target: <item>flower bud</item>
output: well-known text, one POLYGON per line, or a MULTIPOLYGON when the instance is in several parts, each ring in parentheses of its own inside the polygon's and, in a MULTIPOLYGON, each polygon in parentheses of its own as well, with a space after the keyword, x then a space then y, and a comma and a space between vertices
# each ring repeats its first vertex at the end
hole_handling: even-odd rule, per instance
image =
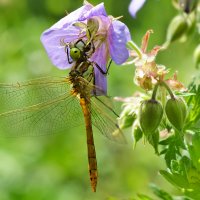
POLYGON ((180 38, 187 30, 188 25, 187 22, 186 17, 185 17, 182 15, 177 15, 179 16, 175 16, 170 23, 168 27, 167 34, 167 42, 172 42, 180 38))
POLYGON ((163 109, 161 105, 158 101, 151 99, 152 100, 147 100, 142 102, 140 107, 139 116, 139 120, 141 128, 145 135, 147 136, 154 133, 158 127, 161 121, 163 114, 163 109))
POLYGON ((200 64, 200 43, 196 48, 194 52, 194 59, 196 68, 198 68, 200 64))
POLYGON ((165 109, 166 114, 168 119, 173 126, 178 130, 181 131, 183 128, 187 113, 187 107, 185 101, 181 98, 175 98, 173 99, 169 99, 166 104, 165 109))
POLYGON ((179 0, 179 5, 182 10, 186 13, 190 13, 191 12, 197 7, 198 1, 196 0, 188 0, 190 1, 186 0, 179 0))
POLYGON ((133 108, 129 107, 131 106, 126 106, 120 115, 119 121, 119 125, 121 129, 127 128, 131 126, 132 126, 133 123, 136 118, 133 108))

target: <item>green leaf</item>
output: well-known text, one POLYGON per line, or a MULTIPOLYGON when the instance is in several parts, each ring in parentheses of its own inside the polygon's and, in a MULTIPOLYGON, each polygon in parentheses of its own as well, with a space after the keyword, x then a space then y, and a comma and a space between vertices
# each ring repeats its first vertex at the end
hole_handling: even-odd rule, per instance
POLYGON ((133 127, 133 131, 134 141, 134 149, 138 141, 142 138, 143 134, 139 126, 135 126, 137 127, 133 127))
POLYGON ((167 150, 168 149, 164 149, 158 154, 161 155, 166 154, 167 150))
POLYGON ((183 156, 179 162, 180 169, 179 173, 186 179, 189 181, 188 178, 188 171, 192 166, 191 160, 186 156, 183 156))
POLYGON ((134 108, 131 107, 133 106, 128 105, 124 106, 124 107, 120 115, 119 120, 119 125, 121 129, 127 128, 133 125, 134 122, 136 118, 136 116, 134 108))
POLYGON ((160 197, 160 199, 165 200, 173 200, 172 196, 165 191, 159 188, 155 185, 153 184, 150 185, 150 186, 156 196, 160 197))
POLYGON ((179 174, 177 173, 172 174, 164 170, 160 170, 160 174, 169 182, 176 187, 183 189, 189 188, 189 184, 187 180, 188 179, 186 179, 179 174))
POLYGON ((193 199, 191 200, 199 200, 200 198, 200 190, 196 190, 190 191, 191 190, 187 190, 185 191, 185 195, 186 195, 191 198, 193 199))
POLYGON ((196 95, 196 93, 192 92, 184 92, 179 91, 175 92, 176 97, 177 96, 184 97, 188 97, 196 95))
POLYGON ((165 146, 170 144, 172 141, 174 136, 170 137, 168 137, 168 138, 159 142, 160 145, 165 145, 165 146))
POLYGON ((178 161, 176 160, 172 160, 171 163, 171 169, 172 173, 180 173, 180 165, 178 161))
POLYGON ((159 155, 158 149, 159 137, 159 132, 157 131, 153 132, 155 133, 150 134, 147 136, 146 137, 148 141, 153 147, 155 151, 156 154, 159 155))
POLYGON ((200 133, 195 133, 192 137, 192 145, 188 145, 188 147, 191 159, 194 166, 199 170, 200 170, 200 133))
POLYGON ((126 115, 122 118, 120 118, 120 120, 119 124, 121 129, 124 129, 129 127, 133 125, 133 123, 135 120, 136 119, 135 116, 131 115, 126 115))
POLYGON ((174 143, 175 143, 177 147, 184 149, 186 149, 186 147, 184 141, 184 136, 183 132, 181 132, 177 130, 175 132, 175 139, 174 143))
POLYGON ((154 199, 146 195, 142 194, 137 194, 137 196, 138 196, 140 200, 154 200, 154 199))
POLYGON ((192 130, 194 130, 199 129, 200 125, 200 92, 200 87, 199 82, 200 78, 198 77, 197 76, 189 86, 189 90, 191 93, 195 93, 195 95, 188 97, 187 102, 189 110, 188 115, 186 122, 186 128, 192 130))
POLYGON ((164 156, 167 165, 170 169, 171 167, 171 162, 172 160, 176 160, 176 156, 177 152, 176 146, 172 143, 171 143, 168 148, 166 153, 165 154, 165 158, 164 156))

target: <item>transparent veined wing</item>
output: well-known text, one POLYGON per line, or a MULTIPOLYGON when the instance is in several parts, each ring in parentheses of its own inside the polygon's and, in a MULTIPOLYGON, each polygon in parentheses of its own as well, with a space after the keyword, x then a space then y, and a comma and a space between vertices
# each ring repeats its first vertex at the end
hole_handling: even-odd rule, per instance
MULTIPOLYGON (((0 84, 0 136, 8 137, 27 136, 31 136, 50 135, 60 133, 69 129, 69 128, 84 124, 83 114, 80 105, 79 99, 71 94, 71 84, 68 78, 56 78, 49 77, 45 78, 36 79, 20 84, 0 84)), ((114 112, 111 107, 112 104, 109 98, 105 96, 93 96, 91 99, 91 104, 89 105, 91 113, 93 125, 97 127, 102 134, 108 138, 119 143, 125 143, 124 135, 117 125, 116 120, 117 115, 114 112)), ((92 91, 95 87, 82 78, 80 78, 79 83, 87 90, 92 91)))
POLYGON ((0 84, 0 113, 6 111, 24 107, 37 104, 43 102, 50 100, 57 97, 64 93, 69 91, 69 86, 68 82, 69 82, 67 78, 62 78, 47 77, 43 78, 40 78, 28 81, 23 83, 9 84, 0 84))
POLYGON ((106 96, 98 96, 96 97, 92 97, 91 100, 91 107, 92 123, 101 133, 109 139, 118 143, 125 144, 126 142, 125 136, 123 134, 117 123, 116 118, 118 117, 114 110, 113 110, 111 106, 112 104, 110 99, 106 96))
MULTIPOLYGON (((93 96, 87 101, 91 104, 87 106, 90 110, 92 118, 92 123, 103 135, 109 139, 118 143, 122 143, 122 144, 126 143, 126 139, 118 125, 116 119, 119 116, 114 112, 113 108, 113 104, 110 98, 106 96, 97 96, 92 92, 93 96)), ((98 93, 96 94, 102 94, 101 88, 97 87, 90 83, 86 80, 81 77, 80 76, 79 81, 83 87, 88 89, 88 91, 95 91, 98 93)))
POLYGON ((71 88, 69 82, 67 78, 43 78, 25 82, 27 83, 12 85, 0 84, 0 103, 1 107, 0 112, 0 136, 8 137, 25 136, 34 136, 54 134, 66 131, 70 128, 84 123, 82 112, 80 108, 79 102, 78 98, 70 94, 71 88))

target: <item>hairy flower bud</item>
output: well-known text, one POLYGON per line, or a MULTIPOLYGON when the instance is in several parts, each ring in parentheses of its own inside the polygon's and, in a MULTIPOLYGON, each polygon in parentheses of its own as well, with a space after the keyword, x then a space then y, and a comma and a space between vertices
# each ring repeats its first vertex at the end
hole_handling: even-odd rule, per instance
POLYGON ((127 128, 131 126, 132 126, 133 123, 136 118, 134 111, 133 107, 132 109, 131 106, 126 106, 120 115, 119 121, 119 125, 121 129, 127 128))
POLYGON ((185 17, 182 15, 177 15, 179 16, 175 16, 170 23, 168 27, 167 34, 167 40, 168 42, 172 42, 180 38, 187 30, 188 26, 187 22, 186 17, 185 17))
POLYGON ((183 128, 187 113, 187 107, 185 101, 181 98, 175 98, 173 99, 169 99, 166 104, 165 109, 166 114, 168 119, 173 126, 178 130, 181 131, 183 128))
POLYGON ((161 121, 163 114, 163 109, 161 105, 158 101, 151 99, 152 100, 147 100, 142 102, 140 107, 139 116, 139 120, 141 128, 145 135, 147 136, 154 133, 158 127, 161 121))

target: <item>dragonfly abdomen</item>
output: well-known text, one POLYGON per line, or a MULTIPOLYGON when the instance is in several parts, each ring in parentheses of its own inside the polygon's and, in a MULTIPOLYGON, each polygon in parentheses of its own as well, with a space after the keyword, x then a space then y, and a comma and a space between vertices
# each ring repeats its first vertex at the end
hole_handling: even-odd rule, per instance
POLYGON ((84 114, 85 124, 87 136, 87 141, 88 157, 89 167, 90 181, 93 192, 96 192, 97 179, 98 175, 97 170, 97 164, 96 153, 94 143, 92 127, 91 114, 89 109, 90 103, 84 98, 80 98, 80 104, 82 108, 83 114, 84 114))

